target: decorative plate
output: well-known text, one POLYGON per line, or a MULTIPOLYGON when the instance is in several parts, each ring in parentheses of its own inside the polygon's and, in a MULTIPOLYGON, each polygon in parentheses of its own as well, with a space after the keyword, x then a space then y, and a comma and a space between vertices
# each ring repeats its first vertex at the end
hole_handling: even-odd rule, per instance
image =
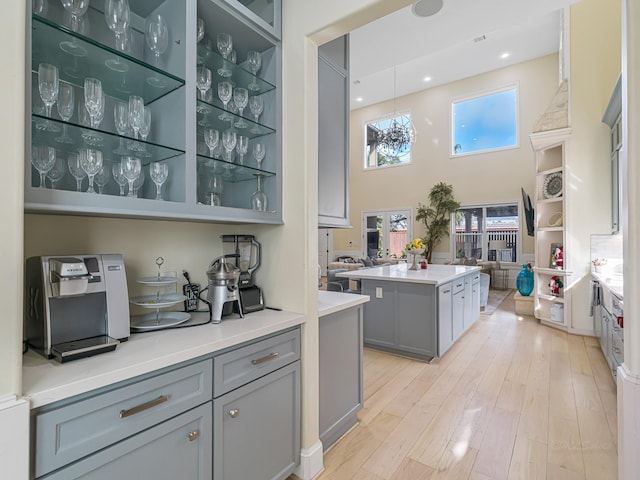
POLYGON ((555 172, 546 176, 543 186, 543 194, 545 199, 558 197, 562 195, 563 181, 561 172, 555 172))
POLYGON ((556 212, 550 216, 547 222, 548 226, 551 227, 557 227, 562 226, 563 222, 563 216, 561 212, 556 212))
POLYGON ((130 303, 146 308, 162 308, 178 304, 187 299, 186 296, 178 294, 171 294, 167 295, 150 295, 130 298, 130 303))

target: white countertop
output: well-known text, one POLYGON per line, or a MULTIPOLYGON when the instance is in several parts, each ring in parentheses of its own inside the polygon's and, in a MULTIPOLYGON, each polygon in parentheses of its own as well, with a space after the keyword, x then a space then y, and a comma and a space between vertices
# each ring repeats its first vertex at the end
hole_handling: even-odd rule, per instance
POLYGON ((353 307, 360 305, 369 301, 370 297, 367 295, 327 291, 322 290, 318 292, 318 303, 319 317, 321 317, 353 307))
POLYGON ((623 300, 623 287, 624 283, 622 274, 607 272, 606 270, 602 272, 598 273, 592 270, 591 275, 596 279, 604 286, 606 287, 615 295, 621 300, 623 300))
POLYGON ((347 272, 338 273, 336 276, 361 279, 379 280, 440 285, 448 282, 472 272, 481 270, 480 266, 444 265, 436 264, 428 265, 428 269, 414 270, 408 270, 409 264, 400 264, 387 266, 368 268, 347 272))
POLYGON ((220 324, 210 324, 178 329, 133 334, 128 341, 118 345, 115 351, 61 364, 54 360, 48 360, 34 352, 27 352, 23 357, 23 394, 30 399, 31 408, 39 407, 143 374, 243 343, 278 331, 304 323, 305 317, 300 314, 269 310, 263 310, 248 314, 242 319, 236 316, 225 317, 220 324))

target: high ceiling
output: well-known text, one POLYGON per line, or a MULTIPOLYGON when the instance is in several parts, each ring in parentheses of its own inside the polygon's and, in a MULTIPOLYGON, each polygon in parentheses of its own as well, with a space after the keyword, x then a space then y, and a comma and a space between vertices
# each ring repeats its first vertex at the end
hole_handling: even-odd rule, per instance
POLYGON ((560 44, 561 9, 578 0, 443 0, 443 8, 433 16, 419 17, 413 14, 410 6, 350 32, 351 109, 359 108, 450 82, 557 52, 560 44), (394 92, 394 67, 396 83, 394 92))

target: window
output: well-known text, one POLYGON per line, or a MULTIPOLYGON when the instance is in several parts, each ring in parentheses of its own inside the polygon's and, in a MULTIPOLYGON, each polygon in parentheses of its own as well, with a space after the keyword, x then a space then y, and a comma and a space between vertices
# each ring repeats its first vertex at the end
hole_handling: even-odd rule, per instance
POLYGON ((412 238, 411 226, 413 223, 410 209, 397 209, 399 210, 367 211, 362 213, 363 240, 363 256, 371 258, 380 258, 384 259, 393 258, 402 258, 406 245, 412 238))
POLYGON ((519 209, 518 204, 497 204, 499 205, 469 206, 461 208, 455 213, 455 220, 452 224, 453 251, 455 252, 455 258, 474 257, 478 260, 495 261, 498 254, 501 262, 517 262, 520 249, 520 232, 519 209))
POLYGON ((411 122, 410 114, 403 114, 372 122, 365 124, 365 138, 366 138, 364 167, 367 169, 410 163, 411 157, 410 146, 402 150, 398 155, 386 156, 377 150, 377 142, 378 134, 388 128, 394 119, 399 125, 409 125, 411 122))
POLYGON ((491 93, 452 101, 452 156, 457 156, 494 150, 517 147, 518 143, 517 106, 517 86, 512 86, 491 93))

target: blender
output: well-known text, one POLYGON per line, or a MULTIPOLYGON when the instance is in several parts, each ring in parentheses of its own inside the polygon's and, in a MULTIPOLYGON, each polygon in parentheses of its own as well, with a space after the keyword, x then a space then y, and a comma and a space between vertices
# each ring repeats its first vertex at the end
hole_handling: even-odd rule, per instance
POLYGON ((222 235, 223 251, 229 260, 235 258, 235 265, 240 271, 238 286, 242 307, 245 313, 264 309, 264 302, 261 289, 255 285, 254 276, 254 272, 260 267, 261 253, 261 245, 253 235, 222 235))

